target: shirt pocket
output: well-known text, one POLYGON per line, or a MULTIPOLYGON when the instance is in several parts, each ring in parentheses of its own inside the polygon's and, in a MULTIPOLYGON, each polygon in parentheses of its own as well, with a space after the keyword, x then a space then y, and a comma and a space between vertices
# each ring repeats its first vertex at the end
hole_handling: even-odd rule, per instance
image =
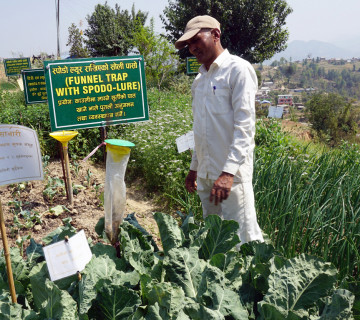
POLYGON ((229 112, 232 108, 231 109, 231 104, 230 89, 226 88, 217 88, 212 90, 212 92, 208 98, 208 102, 207 105, 209 112, 213 113, 214 114, 225 114, 229 112))

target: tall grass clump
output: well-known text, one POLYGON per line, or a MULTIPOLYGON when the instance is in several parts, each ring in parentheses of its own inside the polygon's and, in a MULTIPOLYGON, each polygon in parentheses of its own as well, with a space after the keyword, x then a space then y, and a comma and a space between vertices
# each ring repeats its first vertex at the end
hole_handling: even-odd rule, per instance
POLYGON ((345 144, 339 149, 333 150, 325 150, 320 153, 309 153, 307 146, 300 150, 299 146, 286 147, 280 143, 266 145, 260 145, 256 150, 254 186, 259 223, 265 232, 270 235, 276 247, 282 250, 286 256, 291 257, 303 252, 316 255, 334 263, 340 271, 340 275, 343 279, 347 275, 351 275, 358 279, 359 275, 360 259, 358 251, 360 243, 360 177, 359 148, 353 145, 345 144))

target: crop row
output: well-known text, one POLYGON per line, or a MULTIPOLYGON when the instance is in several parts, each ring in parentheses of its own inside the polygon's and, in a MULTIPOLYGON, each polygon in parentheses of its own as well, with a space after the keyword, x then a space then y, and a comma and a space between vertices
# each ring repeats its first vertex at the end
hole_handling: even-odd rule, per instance
MULTIPOLYGON (((159 228, 162 245, 161 251, 146 230, 139 230, 137 220, 130 214, 120 227, 119 244, 119 256, 111 245, 104 243, 90 243, 92 258, 81 273, 54 282, 50 280, 41 245, 31 239, 30 246, 26 249, 27 259, 23 259, 16 248, 12 248, 11 252, 18 303, 11 304, 7 288, 4 257, 0 257, 0 299, 1 319, 27 320, 48 319, 123 319, 134 320, 157 319, 209 320, 274 319, 350 319, 359 312, 348 284, 344 283, 339 287, 336 282, 337 270, 330 264, 316 257, 303 254, 290 259, 284 258, 269 242, 244 244, 239 252, 235 247, 240 241, 236 233, 239 226, 235 221, 225 221, 214 215, 207 217, 203 223, 196 222, 191 214, 185 217, 180 228, 177 221, 168 214, 154 213, 159 228)), ((54 243, 76 233, 68 218, 64 225, 42 239, 47 244, 54 243)), ((104 222, 102 218, 96 227, 99 237, 104 233, 104 222)))

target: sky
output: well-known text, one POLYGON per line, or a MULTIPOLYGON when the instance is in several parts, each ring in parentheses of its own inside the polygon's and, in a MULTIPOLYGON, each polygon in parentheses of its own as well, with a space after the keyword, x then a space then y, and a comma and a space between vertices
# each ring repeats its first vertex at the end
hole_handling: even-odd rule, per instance
MULTIPOLYGON (((1 0, 0 11, 0 57, 4 58, 29 57, 45 52, 49 54, 56 54, 57 47, 56 9, 55 0, 1 0)), ((296 40, 301 40, 305 41, 316 40, 334 43, 352 39, 360 43, 360 0, 287 0, 293 11, 286 20, 286 26, 290 33, 289 42, 296 40)), ((86 29, 86 16, 94 12, 94 8, 97 3, 104 4, 106 0, 60 0, 60 52, 66 55, 69 49, 66 45, 69 26, 74 22, 79 28, 86 29)), ((132 4, 136 4, 134 9, 149 12, 149 18, 154 17, 155 21, 155 32, 164 32, 159 16, 168 4, 168 0, 107 0, 108 5, 114 9, 116 3, 123 9, 131 10, 132 4)))

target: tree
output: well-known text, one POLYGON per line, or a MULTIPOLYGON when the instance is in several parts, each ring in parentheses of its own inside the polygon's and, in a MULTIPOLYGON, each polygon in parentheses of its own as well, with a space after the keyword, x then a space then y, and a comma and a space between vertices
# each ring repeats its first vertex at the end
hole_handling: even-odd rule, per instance
POLYGON ((262 83, 262 79, 261 72, 258 70, 256 70, 256 72, 258 83, 258 88, 261 88, 262 83))
POLYGON ((80 30, 73 22, 69 28, 68 27, 69 34, 68 41, 66 45, 71 46, 70 49, 69 53, 71 57, 82 58, 88 57, 91 55, 90 54, 86 47, 84 47, 84 38, 81 30, 80 30))
POLYGON ((290 77, 295 74, 296 74, 297 67, 295 63, 291 63, 288 65, 283 66, 280 68, 282 73, 290 80, 290 77))
POLYGON ((145 27, 141 22, 139 22, 133 35, 132 43, 137 49, 141 55, 143 55, 145 62, 145 69, 147 81, 149 83, 154 82, 160 90, 162 84, 168 80, 171 75, 175 72, 178 61, 175 49, 173 44, 169 42, 166 38, 160 35, 156 35, 154 31, 154 20, 151 19, 149 27, 145 27))
MULTIPOLYGON (((293 11, 284 0, 214 0, 210 1, 206 0, 193 1, 187 0, 170 0, 169 5, 164 10, 164 14, 161 18, 168 33, 169 40, 175 42, 183 33, 187 22, 192 18, 198 15, 209 15, 214 17, 221 23, 222 39, 222 45, 231 52, 240 56, 252 63, 257 63, 269 59, 276 53, 285 50, 288 37, 288 31, 284 27, 286 17, 293 11)), ((191 55, 186 48, 179 51, 181 58, 191 55)))
POLYGON ((104 6, 100 4, 96 5, 94 13, 87 16, 89 28, 84 32, 88 39, 86 42, 88 48, 93 56, 115 56, 128 55, 132 48, 132 36, 135 30, 136 25, 139 21, 144 25, 147 18, 147 14, 139 10, 136 14, 134 4, 131 13, 131 14, 126 10, 120 10, 120 6, 116 4, 114 10, 105 2, 104 6))
POLYGON ((286 62, 288 62, 286 58, 282 57, 281 56, 279 63, 279 65, 284 65, 288 63, 286 62))
POLYGON ((307 115, 312 127, 316 132, 320 139, 328 142, 332 145, 336 145, 342 140, 354 138, 357 132, 356 114, 351 103, 347 101, 347 99, 337 94, 331 93, 317 93, 312 96, 310 100, 307 101, 306 105, 307 115))

